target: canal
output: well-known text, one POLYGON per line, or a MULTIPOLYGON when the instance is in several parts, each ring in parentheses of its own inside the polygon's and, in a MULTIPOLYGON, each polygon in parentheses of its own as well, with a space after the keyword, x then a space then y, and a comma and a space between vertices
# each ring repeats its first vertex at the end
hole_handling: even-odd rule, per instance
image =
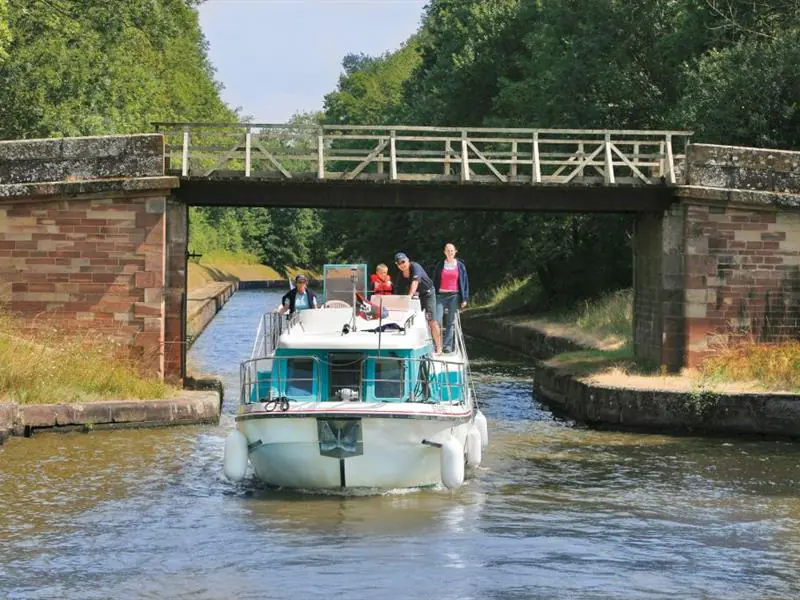
POLYGON ((489 421, 491 442, 481 470, 458 492, 434 489, 355 495, 303 495, 264 489, 251 480, 237 485, 224 480, 221 469, 224 437, 233 425, 239 360, 248 357, 258 316, 278 303, 276 292, 241 291, 235 295, 193 347, 189 359, 194 371, 219 374, 225 381, 226 398, 220 426, 37 435, 34 439, 14 438, 0 448, 0 598, 273 598, 431 598, 435 599, 674 598, 800 598, 800 445, 791 442, 662 436, 587 430, 558 419, 532 396, 531 369, 516 357, 498 355, 473 339, 470 346, 478 393, 489 421))

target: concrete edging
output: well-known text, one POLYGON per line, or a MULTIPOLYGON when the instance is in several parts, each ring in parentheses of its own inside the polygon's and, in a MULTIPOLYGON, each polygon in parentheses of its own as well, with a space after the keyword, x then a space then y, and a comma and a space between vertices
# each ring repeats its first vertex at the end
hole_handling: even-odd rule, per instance
POLYGON ((113 428, 203 424, 213 424, 218 422, 221 413, 222 397, 219 390, 185 390, 175 397, 158 400, 116 400, 76 404, 0 404, 0 443, 12 435, 30 435, 33 431, 76 427, 93 428, 113 428))
POLYGON ((210 283, 190 293, 187 302, 186 337, 190 346, 195 341, 239 287, 239 281, 227 281, 210 283))
POLYGON ((608 387, 590 383, 541 361, 564 351, 586 349, 573 341, 549 336, 540 331, 499 318, 476 317, 463 319, 464 330, 470 334, 528 354, 535 362, 534 391, 555 412, 587 424, 667 432, 696 432, 769 435, 788 437, 800 437, 800 395, 788 393, 753 393, 731 394, 707 391, 685 392, 608 387))

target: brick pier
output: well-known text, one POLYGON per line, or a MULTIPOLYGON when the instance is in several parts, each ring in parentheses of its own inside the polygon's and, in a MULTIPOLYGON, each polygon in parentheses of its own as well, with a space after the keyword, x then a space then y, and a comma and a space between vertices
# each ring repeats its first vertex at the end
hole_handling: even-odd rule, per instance
POLYGON ((634 258, 634 330, 636 355, 675 370, 683 366, 695 366, 716 348, 741 340, 776 342, 800 339, 800 152, 703 145, 692 145, 687 155, 686 184, 676 189, 676 203, 665 213, 642 213, 637 216, 634 258))
POLYGON ((132 136, 0 142, 0 304, 37 322, 50 322, 66 328, 85 328, 106 333, 129 346, 150 370, 172 381, 181 377, 183 334, 181 319, 185 283, 186 207, 171 199, 171 190, 179 185, 177 178, 164 176, 163 141, 160 135, 136 135, 132 136))

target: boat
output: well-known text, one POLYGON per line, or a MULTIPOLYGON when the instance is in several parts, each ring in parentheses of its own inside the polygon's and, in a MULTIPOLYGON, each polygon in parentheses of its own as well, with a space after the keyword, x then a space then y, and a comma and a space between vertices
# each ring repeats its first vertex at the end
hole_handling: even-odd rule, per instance
POLYGON ((224 474, 233 481, 245 479, 251 466, 255 477, 270 486, 306 490, 365 488, 392 489, 443 485, 451 490, 462 486, 466 472, 479 466, 488 443, 487 421, 478 406, 460 321, 455 319, 455 345, 453 353, 435 354, 424 313, 417 298, 393 295, 366 297, 366 265, 324 265, 322 307, 295 312, 291 317, 273 312, 261 316, 251 357, 240 366, 240 402, 235 417, 235 428, 225 440, 224 474))

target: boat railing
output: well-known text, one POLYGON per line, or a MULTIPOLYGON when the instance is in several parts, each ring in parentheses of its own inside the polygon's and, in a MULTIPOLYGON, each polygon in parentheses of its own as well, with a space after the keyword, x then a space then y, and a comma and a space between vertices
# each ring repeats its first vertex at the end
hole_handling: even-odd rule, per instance
POLYGON ((320 401, 320 388, 318 384, 321 360, 319 356, 307 355, 306 356, 274 357, 258 357, 242 362, 240 366, 240 396, 242 403, 263 402, 271 401, 281 397, 297 397, 302 396, 305 401, 320 401), (276 368, 276 363, 289 360, 294 361, 294 369, 276 368))
POLYGON ((460 311, 456 310, 454 317, 454 332, 456 351, 463 357, 466 371, 466 381, 470 395, 473 400, 474 407, 478 407, 478 401, 473 381, 470 364, 467 352, 467 348, 463 333, 463 330, 460 315, 460 311))
POLYGON ((243 403, 268 402, 281 398, 289 400, 341 402, 345 401, 364 402, 467 403, 471 389, 466 363, 425 357, 411 359, 406 357, 378 356, 354 357, 351 363, 329 362, 318 356, 311 355, 305 356, 255 357, 243 362, 240 368, 241 399, 243 403))
POLYGON ((272 312, 263 314, 260 319, 259 324, 251 353, 251 359, 270 356, 276 349, 280 336, 291 328, 297 321, 299 312, 287 316, 285 313, 280 313, 272 312))

